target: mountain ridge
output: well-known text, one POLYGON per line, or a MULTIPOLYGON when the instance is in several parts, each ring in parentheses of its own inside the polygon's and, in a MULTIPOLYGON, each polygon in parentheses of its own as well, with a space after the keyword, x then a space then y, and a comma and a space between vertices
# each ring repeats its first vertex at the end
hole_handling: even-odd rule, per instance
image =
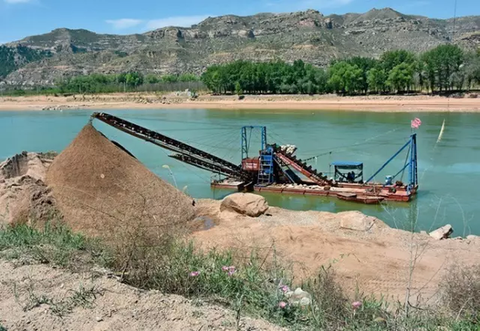
POLYGON ((469 16, 452 19, 433 19, 423 16, 403 14, 390 8, 374 9, 364 13, 349 13, 342 15, 333 14, 326 16, 316 10, 287 13, 260 13, 249 16, 227 15, 207 18, 201 22, 190 27, 166 27, 139 34, 121 35, 96 33, 85 29, 75 29, 59 28, 45 34, 30 36, 3 46, 11 53, 13 48, 25 47, 42 55, 30 57, 35 61, 22 60, 20 55, 13 56, 18 65, 10 65, 3 78, 3 83, 18 86, 51 85, 56 80, 74 75, 94 73, 115 73, 129 71, 158 74, 201 73, 210 65, 241 59, 258 61, 281 60, 288 62, 300 59, 318 66, 326 66, 331 60, 351 56, 364 56, 379 57, 384 51, 401 48, 419 53, 445 43, 454 42, 469 50, 480 46, 480 16, 469 16))

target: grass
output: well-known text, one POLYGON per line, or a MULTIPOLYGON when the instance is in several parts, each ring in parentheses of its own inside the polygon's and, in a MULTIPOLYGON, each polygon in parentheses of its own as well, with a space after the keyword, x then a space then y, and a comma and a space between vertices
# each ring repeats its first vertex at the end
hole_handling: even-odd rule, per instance
MULTIPOLYGON (((144 289, 157 289, 164 293, 177 294, 192 299, 193 304, 215 303, 230 308, 237 314, 237 328, 240 324, 240 317, 246 315, 265 319, 293 330, 453 330, 457 331, 480 330, 479 312, 480 306, 478 299, 480 295, 479 267, 468 272, 460 269, 449 274, 440 288, 443 302, 441 306, 413 310, 406 316, 401 304, 392 305, 383 300, 359 294, 351 299, 337 282, 333 266, 320 269, 317 276, 296 284, 290 270, 272 259, 255 252, 246 257, 241 257, 233 252, 212 250, 207 252, 200 251, 192 244, 166 237, 156 246, 142 245, 141 238, 136 238, 136 244, 120 251, 113 251, 97 240, 93 240, 72 232, 63 225, 47 225, 42 229, 36 229, 23 225, 5 228, 0 231, 0 252, 5 258, 24 259, 28 255, 30 263, 49 263, 72 269, 72 265, 83 263, 87 266, 99 264, 122 274, 123 282, 144 289), (301 307, 290 302, 285 292, 285 286, 292 289, 299 286, 311 295, 311 304, 301 307), (360 302, 360 307, 353 309, 352 299, 360 302)), ((97 288, 80 288, 61 301, 56 301, 44 295, 37 296, 32 293, 25 309, 32 309, 44 304, 50 307, 51 312, 63 317, 77 307, 90 307, 96 297, 102 294, 97 288)))
POLYGON ((47 305, 53 314, 59 317, 63 317, 72 312, 74 308, 79 307, 88 308, 92 308, 96 298, 104 294, 103 290, 93 286, 86 288, 82 286, 77 290, 73 291, 71 295, 61 300, 56 300, 44 294, 40 295, 35 294, 32 288, 29 289, 28 294, 28 301, 23 307, 23 311, 27 312, 43 305, 47 305))
POLYGON ((35 262, 52 264, 72 269, 76 269, 81 266, 91 265, 95 263, 103 265, 108 265, 111 259, 106 248, 102 246, 98 240, 88 239, 82 235, 74 233, 63 224, 46 223, 43 229, 37 229, 27 225, 9 226, 0 231, 0 256, 9 259, 14 259, 21 263, 28 263, 29 259, 35 262))

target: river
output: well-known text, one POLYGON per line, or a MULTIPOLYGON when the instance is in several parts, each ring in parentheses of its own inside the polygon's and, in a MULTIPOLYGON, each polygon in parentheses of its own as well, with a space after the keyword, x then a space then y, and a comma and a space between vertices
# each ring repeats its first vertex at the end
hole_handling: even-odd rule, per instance
MULTIPOLYGON (((480 234, 480 203, 479 198, 480 176, 480 114, 464 113, 385 113, 363 112, 245 110, 231 111, 207 110, 113 110, 107 112, 160 132, 240 164, 240 128, 244 125, 267 125, 269 143, 294 144, 298 146, 297 155, 303 159, 315 157, 311 162, 313 166, 326 173, 330 171, 329 163, 336 160, 361 161, 365 164, 364 172, 367 177, 372 174, 404 144, 411 133, 410 120, 417 116, 424 122, 418 131, 419 175, 420 188, 416 200, 411 203, 390 203, 380 206, 368 206, 350 203, 331 198, 294 196, 269 194, 265 196, 271 205, 298 210, 344 211, 357 210, 379 218, 394 227, 407 228, 415 221, 417 231, 424 230, 428 231, 448 223, 453 225, 456 235, 480 234), (436 143, 444 119, 446 124, 442 140, 436 143)), ((73 111, 29 112, 0 112, 0 160, 22 151, 60 151, 65 148, 87 122, 92 110, 77 110, 73 111)), ((168 157, 169 152, 123 133, 96 121, 94 125, 108 137, 120 143, 155 173, 195 198, 222 198, 230 192, 210 189, 211 174, 181 163, 168 157)), ((403 166, 405 158, 401 156, 375 178, 382 182, 387 174, 393 175, 403 166)), ((250 151, 259 150, 259 137, 254 132, 250 151)))

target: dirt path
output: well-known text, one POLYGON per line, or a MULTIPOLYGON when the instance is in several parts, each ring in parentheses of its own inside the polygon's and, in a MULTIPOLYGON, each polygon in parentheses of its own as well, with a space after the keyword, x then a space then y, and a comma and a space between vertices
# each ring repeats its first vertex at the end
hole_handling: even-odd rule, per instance
POLYGON ((380 221, 357 212, 333 213, 312 211, 304 212, 291 211, 278 208, 270 208, 268 212, 271 216, 262 216, 256 219, 229 212, 219 212, 219 201, 205 200, 198 204, 199 213, 207 215, 215 221, 216 225, 211 230, 197 232, 194 236, 195 240, 204 247, 232 248, 237 252, 247 253, 252 249, 259 249, 266 254, 274 254, 285 263, 292 263, 297 280, 314 274, 323 266, 333 265, 344 288, 352 294, 358 289, 368 295, 386 296, 391 302, 404 301, 409 276, 410 262, 415 261, 412 277, 412 302, 420 304, 429 304, 435 301, 439 282, 444 274, 454 262, 465 267, 480 262, 480 237, 470 240, 452 240, 436 241, 426 234, 415 234, 390 228, 380 221), (361 224, 368 224, 368 231, 341 229, 342 224, 357 226, 361 224))
MULTIPOLYGON (((149 330, 181 331, 186 330, 236 330, 236 313, 220 307, 194 303, 180 296, 164 295, 156 291, 142 291, 123 284, 102 274, 74 274, 44 265, 26 265, 15 267, 12 263, 0 260, 0 324, 9 330, 36 330, 40 331, 71 330, 79 331, 106 330, 118 331, 149 330)), ((282 329, 260 320, 241 318, 241 330, 260 330, 273 331, 282 329)))
POLYGON ((304 110, 336 110, 384 112, 480 112, 480 99, 468 98, 453 98, 425 96, 375 96, 339 97, 332 95, 310 96, 301 95, 249 96, 240 101, 236 96, 217 96, 204 95, 195 100, 190 100, 185 97, 179 97, 175 95, 160 95, 144 93, 135 93, 121 94, 116 94, 75 96, 65 97, 43 96, 19 97, 0 97, 0 111, 43 110, 90 109, 212 109, 235 110, 239 109, 304 110))

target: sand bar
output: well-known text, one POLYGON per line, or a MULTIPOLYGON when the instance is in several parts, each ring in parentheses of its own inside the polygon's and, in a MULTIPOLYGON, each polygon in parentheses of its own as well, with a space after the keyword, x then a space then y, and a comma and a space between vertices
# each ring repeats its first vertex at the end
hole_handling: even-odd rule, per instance
POLYGON ((239 100, 237 96, 218 96, 202 95, 195 100, 175 95, 161 95, 150 93, 119 93, 117 94, 83 95, 65 97, 45 96, 11 97, 0 97, 0 111, 24 111, 82 109, 212 109, 235 110, 241 109, 264 110, 315 110, 348 111, 397 112, 480 112, 480 98, 452 98, 422 95, 418 96, 374 96, 340 97, 333 95, 312 96, 296 95, 276 95, 246 96, 244 100, 239 100))

